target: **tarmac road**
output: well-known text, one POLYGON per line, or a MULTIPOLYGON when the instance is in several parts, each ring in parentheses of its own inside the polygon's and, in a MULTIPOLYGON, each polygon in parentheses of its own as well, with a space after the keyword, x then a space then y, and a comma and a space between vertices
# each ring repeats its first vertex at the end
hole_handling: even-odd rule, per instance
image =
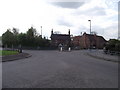
POLYGON ((23 51, 32 54, 32 57, 27 58, 19 60, 7 62, 2 63, 2 84, 3 88, 117 88, 118 86, 118 63, 111 62, 102 60, 98 60, 84 54, 87 51, 73 51, 69 52, 49 51, 38 51, 32 50, 34 51, 26 50, 28 51, 23 51))

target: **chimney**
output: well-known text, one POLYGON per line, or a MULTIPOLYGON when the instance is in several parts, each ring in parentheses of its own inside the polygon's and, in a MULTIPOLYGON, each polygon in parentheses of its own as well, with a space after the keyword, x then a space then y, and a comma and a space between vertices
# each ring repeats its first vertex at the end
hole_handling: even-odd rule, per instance
POLYGON ((86 35, 86 33, 85 31, 83 35, 86 35))
POLYGON ((70 35, 70 30, 69 28, 68 34, 70 35))
POLYGON ((51 35, 53 34, 53 30, 52 28, 51 35))

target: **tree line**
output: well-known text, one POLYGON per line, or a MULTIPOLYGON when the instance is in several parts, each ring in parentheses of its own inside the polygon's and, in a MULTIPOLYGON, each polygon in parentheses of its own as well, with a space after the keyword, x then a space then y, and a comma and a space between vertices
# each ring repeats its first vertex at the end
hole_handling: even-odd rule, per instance
POLYGON ((116 53, 116 52, 120 54, 120 40, 116 39, 110 39, 106 44, 105 49, 105 53, 109 53, 113 52, 116 53))
POLYGON ((37 48, 42 47, 49 47, 50 45, 50 40, 45 38, 46 37, 42 38, 42 36, 38 34, 35 28, 32 27, 28 29, 26 33, 19 33, 19 30, 17 28, 13 28, 11 31, 11 29, 7 29, 7 31, 6 32, 2 34, 2 41, 3 47, 10 47, 8 48, 21 46, 24 47, 39 47, 37 48))

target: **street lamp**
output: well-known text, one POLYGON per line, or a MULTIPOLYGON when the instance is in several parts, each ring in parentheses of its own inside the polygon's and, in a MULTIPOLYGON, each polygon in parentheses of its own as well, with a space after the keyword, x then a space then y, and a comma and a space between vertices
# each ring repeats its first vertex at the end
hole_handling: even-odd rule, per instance
POLYGON ((41 27, 41 39, 42 37, 42 25, 41 27))
POLYGON ((90 35, 91 33, 91 20, 87 20, 90 22, 90 35))
MULTIPOLYGON (((87 20, 90 22, 90 36, 91 34, 91 20, 87 20)), ((90 51, 91 49, 91 38, 90 40, 90 51)))

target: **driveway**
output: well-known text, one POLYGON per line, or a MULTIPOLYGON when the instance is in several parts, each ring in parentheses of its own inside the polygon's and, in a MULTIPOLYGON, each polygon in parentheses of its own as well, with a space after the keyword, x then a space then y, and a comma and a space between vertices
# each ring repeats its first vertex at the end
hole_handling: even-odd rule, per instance
POLYGON ((19 60, 15 61, 7 62, 2 63, 2 78, 3 88, 117 88, 118 86, 118 63, 111 62, 102 60, 98 60, 89 56, 87 56, 85 55, 86 51, 73 51, 69 52, 49 51, 39 51, 35 50, 31 51, 32 50, 28 50, 24 51, 24 52, 32 54, 32 57, 19 60))

